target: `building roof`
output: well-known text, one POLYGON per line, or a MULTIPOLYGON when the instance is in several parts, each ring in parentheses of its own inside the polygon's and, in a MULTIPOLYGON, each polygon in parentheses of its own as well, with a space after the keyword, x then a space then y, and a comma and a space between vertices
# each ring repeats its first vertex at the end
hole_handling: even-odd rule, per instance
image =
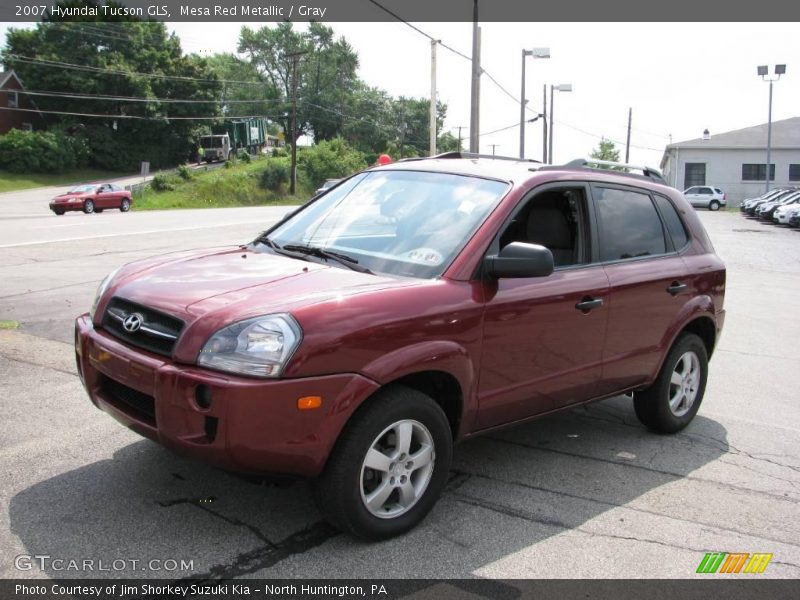
MULTIPOLYGON (((669 144, 666 148, 666 152, 674 148, 685 149, 703 149, 707 148, 728 149, 757 149, 766 148, 768 123, 713 135, 707 140, 700 138, 669 144)), ((771 148, 776 149, 800 149, 800 117, 796 117, 772 122, 772 131, 771 148)))
POLYGON ((0 88, 4 87, 10 78, 13 77, 17 80, 21 87, 23 84, 13 69, 8 71, 0 71, 0 88))

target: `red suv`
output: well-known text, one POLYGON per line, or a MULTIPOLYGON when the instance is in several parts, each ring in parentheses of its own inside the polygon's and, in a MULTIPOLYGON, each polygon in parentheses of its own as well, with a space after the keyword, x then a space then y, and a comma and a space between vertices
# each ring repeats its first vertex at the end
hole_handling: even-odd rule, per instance
POLYGON ((725 270, 695 212, 680 192, 664 184, 656 172, 643 168, 643 175, 591 168, 584 161, 556 167, 453 153, 429 159, 403 161, 361 172, 290 214, 247 246, 171 254, 124 265, 101 282, 91 312, 76 319, 77 368, 93 403, 131 429, 174 450, 234 471, 314 477, 318 504, 325 517, 345 531, 369 539, 385 538, 410 529, 432 508, 446 483, 454 441, 584 403, 631 392, 636 415, 651 430, 676 433, 692 420, 703 398, 709 361, 724 322, 725 270))

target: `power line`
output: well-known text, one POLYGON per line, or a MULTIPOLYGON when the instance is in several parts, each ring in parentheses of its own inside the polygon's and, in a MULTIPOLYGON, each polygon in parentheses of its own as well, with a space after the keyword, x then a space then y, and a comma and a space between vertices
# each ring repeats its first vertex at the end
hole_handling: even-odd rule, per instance
POLYGON ((185 76, 169 75, 120 70, 101 67, 97 67, 44 59, 37 59, 13 53, 6 53, 5 58, 10 58, 20 62, 54 68, 80 70, 91 72, 107 73, 116 75, 135 76, 150 78, 208 83, 255 85, 264 86, 263 82, 217 79, 208 79, 185 76))
POLYGON ((63 98, 89 100, 117 101, 132 102, 163 103, 211 104, 231 104, 240 103, 244 104, 263 103, 287 103, 282 99, 241 99, 233 100, 211 99, 207 100, 189 99, 159 98, 153 98, 126 96, 120 96, 96 94, 85 94, 51 91, 15 90, 20 94, 24 94, 45 97, 63 98))
POLYGON ((240 119, 263 117, 265 115, 257 115, 226 117, 224 115, 212 116, 198 116, 194 117, 180 116, 171 116, 167 115, 150 117, 146 116, 115 114, 106 114, 60 111, 42 110, 6 107, 0 106, 0 110, 27 112, 43 114, 52 114, 72 116, 117 119, 124 119, 154 121, 181 120, 223 120, 227 118, 240 119))
POLYGON ((400 22, 406 25, 430 40, 436 42, 444 48, 465 59, 471 62, 471 58, 467 55, 457 50, 428 34, 414 25, 410 23, 392 11, 375 0, 368 0, 374 5, 388 14, 400 22))

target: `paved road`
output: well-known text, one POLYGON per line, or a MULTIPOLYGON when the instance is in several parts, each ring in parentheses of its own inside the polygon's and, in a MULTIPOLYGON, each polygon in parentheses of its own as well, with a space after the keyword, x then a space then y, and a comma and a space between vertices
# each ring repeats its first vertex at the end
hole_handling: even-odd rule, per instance
POLYGON ((176 249, 234 243, 249 239, 286 209, 238 209, 0 220, 0 318, 22 321, 21 330, 0 333, 0 393, 4 414, 0 437, 0 464, 5 482, 0 488, 0 577, 81 576, 86 572, 58 571, 51 565, 20 572, 14 568, 15 555, 45 553, 55 559, 126 559, 123 571, 94 573, 99 576, 324 577, 692 577, 704 551, 773 552, 766 576, 790 578, 800 577, 800 405, 797 401, 797 345, 800 339, 797 299, 800 294, 800 231, 771 227, 728 213, 701 213, 716 246, 729 267, 726 329, 712 363, 706 398, 694 423, 678 436, 657 436, 638 425, 628 399, 618 397, 459 445, 448 489, 425 523, 406 536, 378 544, 359 543, 323 524, 304 483, 253 483, 176 456, 126 430, 91 406, 74 372, 71 321, 88 307, 100 277, 119 263, 176 249), (193 559, 191 570, 144 570, 130 560, 193 559))
MULTIPOLYGON (((72 184, 34 188, 25 190, 0 193, 0 218, 15 217, 13 218, 44 216, 52 216, 48 206, 50 199, 70 189, 72 184)), ((152 173, 146 178, 136 175, 101 180, 103 182, 113 182, 123 187, 151 180, 156 173, 152 173)), ((190 168, 197 170, 202 169, 214 169, 219 168, 225 163, 213 163, 201 165, 191 164, 190 168)), ((74 182, 77 184, 86 182, 74 182)))

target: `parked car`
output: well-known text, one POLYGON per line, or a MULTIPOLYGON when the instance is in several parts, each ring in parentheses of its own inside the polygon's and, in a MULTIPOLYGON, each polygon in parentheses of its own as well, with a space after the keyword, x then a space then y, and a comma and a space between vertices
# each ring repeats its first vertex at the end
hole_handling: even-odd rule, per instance
POLYGON ((771 221, 775 210, 780 206, 791 205, 797 202, 800 198, 800 191, 783 196, 778 199, 762 203, 756 207, 756 216, 761 219, 771 221))
POLYGON ((694 207, 708 208, 709 210, 716 211, 722 207, 727 205, 726 199, 726 195, 720 188, 708 186, 693 186, 684 191, 684 195, 691 205, 694 207))
POLYGON ((800 210, 796 209, 789 215, 787 223, 792 227, 796 227, 800 226, 800 210))
POLYGON ((772 221, 776 224, 787 224, 788 222, 789 216, 793 210, 798 206, 794 204, 789 204, 782 206, 778 206, 773 213, 772 217, 772 221))
POLYGON ((122 212, 128 212, 133 204, 132 193, 113 183, 94 184, 86 184, 77 186, 51 200, 49 207, 56 215, 60 216, 69 211, 82 211, 87 214, 100 213, 105 209, 118 209, 122 212))
POLYGON ((742 206, 745 213, 750 216, 755 216, 759 206, 767 202, 781 199, 796 192, 795 188, 781 188, 763 196, 745 202, 742 206))
POLYGON ((315 196, 321 194, 331 188, 335 185, 341 181, 341 179, 326 179, 322 185, 315 191, 315 196))
POLYGON ((454 442, 591 401, 632 392, 634 413, 647 428, 674 434, 691 423, 703 400, 710 359, 723 326, 726 273, 697 215, 681 193, 666 185, 656 171, 641 167, 643 175, 594 168, 582 161, 559 166, 450 153, 433 158, 402 161, 360 172, 288 216, 247 245, 158 256, 124 265, 102 280, 90 312, 76 319, 75 339, 78 371, 92 402, 127 427, 174 450, 227 469, 255 474, 277 473, 313 478, 316 500, 324 516, 342 530, 367 539, 385 538, 409 530, 431 510, 447 482, 454 442))

